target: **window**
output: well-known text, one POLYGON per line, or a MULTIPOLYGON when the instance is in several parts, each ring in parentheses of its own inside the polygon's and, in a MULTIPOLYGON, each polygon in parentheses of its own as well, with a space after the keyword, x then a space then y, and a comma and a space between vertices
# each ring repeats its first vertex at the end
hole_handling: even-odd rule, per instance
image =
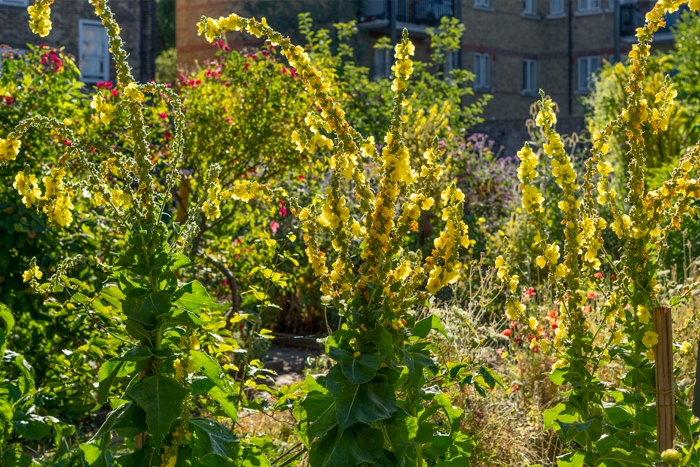
POLYGON ((578 90, 586 92, 590 90, 592 83, 592 78, 597 72, 600 66, 600 57, 596 56, 591 56, 587 57, 580 57, 578 60, 578 90))
POLYGON ((81 68, 82 80, 89 83, 109 80, 109 67, 108 40, 105 28, 98 20, 79 20, 79 57, 81 68))
POLYGON ((536 0, 523 0, 523 15, 532 16, 536 15, 536 0))
POLYGON ((550 0, 550 14, 553 15, 559 15, 564 14, 564 0, 550 0))
POLYGON ((474 88, 478 90, 490 90, 490 81, 489 77, 490 69, 490 58, 489 54, 475 53, 474 68, 475 79, 474 84, 474 88))
POLYGON ((0 5, 16 6, 21 7, 27 7, 28 5, 28 0, 0 0, 0 5))
POLYGON ((445 75, 449 74, 449 72, 455 69, 459 68, 459 51, 448 51, 446 53, 444 67, 444 71, 443 69, 445 75))
POLYGON ((536 61, 529 59, 523 59, 523 88, 522 90, 524 94, 537 93, 537 84, 536 61))
POLYGON ((392 56, 392 49, 388 48, 374 48, 374 73, 375 79, 382 78, 387 78, 391 76, 392 56))
POLYGON ((600 0, 579 0, 579 6, 578 10, 582 12, 587 12, 598 11, 600 8, 600 0))
POLYGON ((474 5, 475 7, 488 8, 490 7, 490 0, 474 0, 474 5))

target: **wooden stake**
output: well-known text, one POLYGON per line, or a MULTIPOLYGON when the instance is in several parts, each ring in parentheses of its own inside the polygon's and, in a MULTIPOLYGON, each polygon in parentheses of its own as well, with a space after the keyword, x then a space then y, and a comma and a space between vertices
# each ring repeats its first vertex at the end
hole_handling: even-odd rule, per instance
POLYGON ((658 344, 656 348, 656 382, 657 396, 656 400, 657 416, 658 451, 662 452, 667 449, 675 448, 674 440, 675 436, 675 395, 673 369, 672 334, 671 307, 656 307, 654 311, 654 323, 655 331, 658 335, 658 344))

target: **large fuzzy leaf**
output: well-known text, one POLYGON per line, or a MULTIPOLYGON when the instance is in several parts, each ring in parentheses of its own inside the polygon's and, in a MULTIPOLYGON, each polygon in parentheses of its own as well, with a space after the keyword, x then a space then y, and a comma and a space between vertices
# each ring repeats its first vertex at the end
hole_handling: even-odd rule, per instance
POLYGON ((174 379, 156 374, 147 376, 136 385, 127 391, 127 395, 139 405, 146 413, 146 421, 149 433, 152 437, 156 447, 160 447, 163 438, 169 433, 171 424, 180 416, 182 409, 182 404, 187 394, 186 389, 174 379))

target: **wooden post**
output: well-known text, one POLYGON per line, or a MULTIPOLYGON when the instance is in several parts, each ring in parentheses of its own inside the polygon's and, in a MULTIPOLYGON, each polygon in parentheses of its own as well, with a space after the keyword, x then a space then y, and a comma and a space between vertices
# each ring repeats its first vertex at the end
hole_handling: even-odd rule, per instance
POLYGON ((655 331, 658 335, 658 342, 656 350, 656 387, 657 393, 656 397, 657 419, 658 451, 662 452, 667 449, 674 449, 675 425, 675 393, 673 371, 672 332, 671 307, 656 307, 654 311, 654 323, 655 331))

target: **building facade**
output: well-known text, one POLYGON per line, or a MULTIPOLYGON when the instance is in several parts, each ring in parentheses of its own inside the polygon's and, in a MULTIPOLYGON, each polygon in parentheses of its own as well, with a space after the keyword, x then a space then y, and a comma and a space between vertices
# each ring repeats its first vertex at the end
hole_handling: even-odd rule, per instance
MULTIPOLYGON (((634 42, 635 29, 643 24, 644 14, 653 7, 654 0, 317 0, 313 2, 296 0, 177 0, 177 32, 178 62, 184 64, 213 55, 214 51, 202 37, 197 37, 195 24, 200 15, 217 16, 232 13, 260 17, 267 16, 268 22, 285 34, 293 33, 295 27, 284 24, 289 17, 294 25, 297 12, 310 11, 316 23, 327 24, 349 19, 357 19, 361 40, 366 46, 361 60, 373 69, 374 76, 388 76, 394 58, 390 50, 371 48, 381 36, 400 37, 402 28, 407 28, 416 46, 417 59, 425 58, 430 51, 426 28, 437 26, 443 16, 456 17, 466 26, 460 50, 448 57, 447 68, 462 67, 475 73, 474 89, 477 95, 487 93, 494 96, 485 109, 484 122, 474 130, 487 133, 511 154, 528 138, 525 123, 530 116, 530 107, 539 97, 539 89, 543 90, 559 104, 559 129, 566 134, 583 129, 581 97, 589 92, 591 80, 604 61, 615 61, 625 56, 634 42)), ((667 18, 668 27, 657 34, 654 47, 669 47, 673 40, 669 27, 678 19, 677 15, 667 18)), ((240 47, 254 44, 240 34, 230 45, 240 47)))
MULTIPOLYGON (((0 0, 0 24, 6 25, 0 28, 0 44, 19 51, 25 50, 28 44, 45 44, 52 47, 64 47, 65 52, 73 56, 77 62, 82 74, 82 81, 88 84, 115 79, 114 65, 109 54, 105 29, 95 14, 92 6, 85 0, 57 0, 51 7, 52 30, 49 35, 43 38, 33 34, 29 28, 27 8, 34 0, 0 0)), ((155 0, 120 0, 110 2, 110 6, 120 27, 129 61, 136 79, 145 82, 155 78, 155 59, 156 55, 155 40, 155 0)))

